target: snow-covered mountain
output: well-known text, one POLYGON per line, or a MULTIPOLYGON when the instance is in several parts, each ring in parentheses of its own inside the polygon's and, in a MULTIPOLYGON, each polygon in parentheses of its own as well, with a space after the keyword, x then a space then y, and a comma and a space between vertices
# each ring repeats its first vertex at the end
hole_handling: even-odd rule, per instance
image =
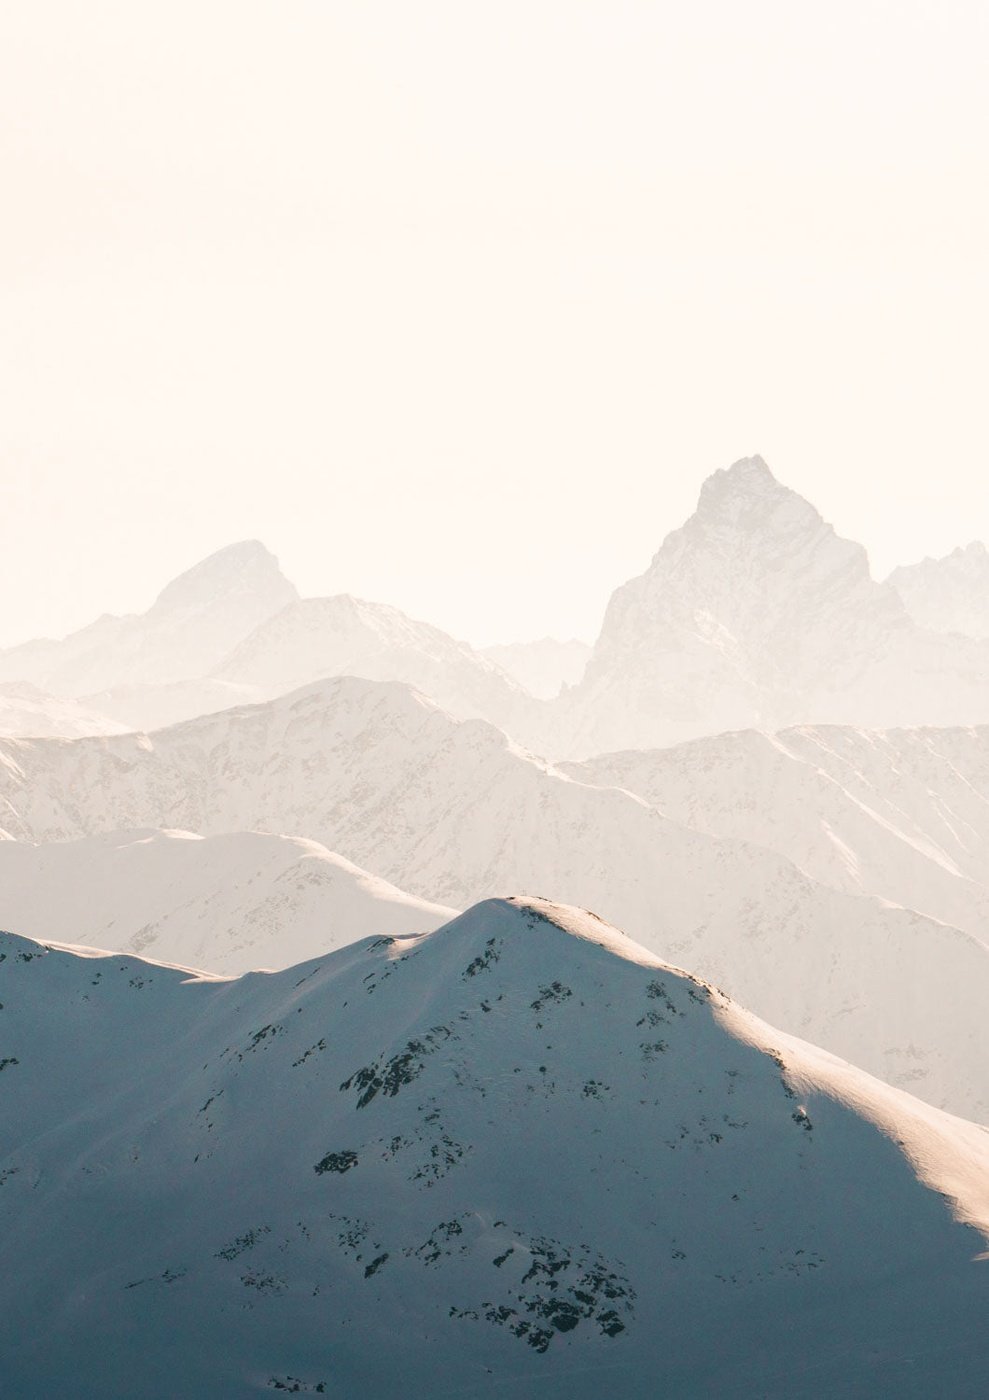
POLYGON ((489 646, 481 650, 483 654, 511 676, 533 696, 547 700, 556 698, 563 687, 577 684, 582 676, 592 649, 588 644, 578 640, 561 641, 548 637, 531 642, 489 646))
POLYGON ((107 716, 123 731, 130 732, 141 730, 152 731, 196 717, 241 705, 255 703, 265 698, 255 687, 222 680, 212 677, 157 684, 121 685, 84 698, 85 702, 107 716))
POLYGON ((628 792, 580 783, 535 759, 483 721, 458 722, 405 686, 338 678, 270 703, 198 719, 153 735, 59 742, 8 740, 0 744, 0 826, 19 839, 44 842, 141 827, 175 827, 207 835, 248 830, 309 836, 424 900, 460 908, 507 888, 541 890, 594 909, 664 957, 698 970, 767 1018, 954 1112, 989 1120, 989 1049, 984 1009, 989 1002, 989 949, 975 937, 915 912, 828 887, 805 874, 781 854, 752 843, 691 830, 628 792))
POLYGON ((436 628, 410 618, 395 608, 342 595, 298 600, 257 628, 222 664, 215 677, 227 683, 253 687, 259 698, 270 699, 327 677, 347 675, 376 680, 404 682, 422 691, 458 718, 484 717, 510 730, 529 713, 529 698, 502 670, 468 646, 436 628))
POLYGON ((407 895, 312 841, 248 832, 203 838, 188 832, 155 830, 117 833, 39 846, 10 840, 0 841, 0 928, 37 939, 66 940, 231 975, 258 968, 284 968, 368 936, 432 931, 457 912, 407 895))
POLYGON ((929 557, 911 566, 901 566, 892 572, 887 581, 899 594, 910 616, 921 626, 936 632, 954 632, 978 638, 989 638, 989 551, 983 543, 975 541, 939 559, 929 557))
POLYGON ((863 547, 838 537, 813 506, 777 481, 761 458, 753 456, 705 481, 694 516, 666 538, 648 570, 613 594, 596 647, 549 641, 479 651, 391 607, 346 596, 300 599, 264 546, 252 541, 222 550, 170 584, 143 617, 106 617, 60 642, 34 642, 0 653, 0 681, 26 681, 82 703, 119 726, 151 729, 239 703, 268 699, 328 676, 347 675, 412 684, 459 718, 483 717, 531 748, 554 757, 578 758, 623 748, 655 747, 737 728, 775 729, 794 724, 839 723, 870 727, 977 724, 989 721, 989 638, 944 631, 948 626, 982 632, 989 556, 978 546, 879 583, 872 578, 863 547), (916 616, 938 630, 920 626, 904 605, 903 592, 916 616), (910 598, 928 597, 929 613, 910 598))
POLYGON ((258 541, 246 541, 220 550, 166 585, 148 613, 120 617, 108 615, 60 641, 39 640, 0 652, 0 680, 30 681, 62 697, 83 697, 124 686, 157 685, 198 678, 208 673, 255 627, 299 596, 280 570, 276 558, 258 541))
POLYGON ((72 700, 54 696, 27 682, 0 682, 0 736, 75 737, 124 732, 128 726, 113 719, 107 713, 72 700))
POLYGON ((879 896, 956 926, 989 944, 989 727, 871 731, 825 726, 785 730, 772 735, 748 730, 699 739, 667 749, 620 752, 561 767, 579 780, 627 788, 677 821, 714 835, 738 837, 781 852, 816 880, 842 890, 879 896))
POLYGON ((695 515, 665 540, 649 569, 614 593, 582 683, 558 702, 554 734, 547 729, 544 751, 578 757, 608 750, 660 746, 705 734, 746 727, 773 729, 796 723, 849 723, 868 727, 980 723, 989 720, 989 643, 925 631, 911 620, 895 588, 872 580, 865 549, 836 535, 811 504, 778 482, 761 458, 753 456, 715 474, 704 483, 695 515))
POLYGON ((213 982, 131 957, 88 957, 9 936, 0 940, 3 1268, 0 1315, 5 1397, 159 1400, 167 1394, 226 1400, 272 1393, 391 1397, 454 1394, 541 1400, 736 1395, 792 1400, 829 1395, 978 1396, 989 1364, 984 1318, 989 1297, 989 1137, 984 1129, 943 1115, 757 1020, 707 986, 666 965, 590 915, 533 900, 496 900, 423 938, 373 940, 280 974, 213 982))

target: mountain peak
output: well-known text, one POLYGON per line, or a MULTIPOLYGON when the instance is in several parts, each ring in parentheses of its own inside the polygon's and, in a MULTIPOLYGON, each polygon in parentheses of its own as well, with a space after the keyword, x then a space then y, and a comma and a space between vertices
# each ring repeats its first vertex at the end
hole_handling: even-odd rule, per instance
POLYGON ((168 583, 158 596, 150 612, 157 614, 212 604, 222 595, 241 595, 250 593, 270 600, 269 613, 298 598, 298 592, 282 573, 277 559, 259 540, 246 540, 231 544, 206 557, 168 583))
POLYGON ((756 522, 782 506, 811 523, 820 522, 820 516, 816 509, 800 495, 779 481, 761 456, 756 455, 740 459, 726 469, 721 469, 705 480, 700 491, 696 516, 706 521, 716 517, 737 521, 748 519, 756 522))

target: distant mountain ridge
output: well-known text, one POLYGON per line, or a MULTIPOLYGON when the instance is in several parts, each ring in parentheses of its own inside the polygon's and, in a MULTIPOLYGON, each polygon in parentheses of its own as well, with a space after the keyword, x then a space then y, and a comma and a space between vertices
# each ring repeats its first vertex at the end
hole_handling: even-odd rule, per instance
POLYGON ((282 968, 373 935, 399 935, 431 931, 457 912, 408 895, 311 840, 243 831, 203 838, 187 831, 160 830, 116 831, 72 841, 40 845, 0 839, 0 928, 37 939, 60 941, 70 931, 73 941, 112 951, 141 955, 226 976, 264 968, 282 968))
POLYGON ((958 548, 941 559, 927 558, 911 566, 901 566, 892 572, 887 581, 899 594, 909 614, 919 625, 937 632, 953 632, 977 638, 989 638, 989 549, 979 540, 958 548))
POLYGON ((167 584, 147 613, 119 617, 107 615, 60 641, 38 640, 0 652, 0 680, 30 681, 62 697, 83 697, 119 686, 158 685, 199 678, 212 670, 237 643, 265 619, 299 597, 293 585, 282 575, 275 558, 259 541, 245 541, 223 548, 167 584))
MULTIPOLYGON (((614 591, 593 650, 549 640, 481 651, 393 608, 344 595, 301 599, 264 546, 252 541, 221 551, 165 587, 151 611, 139 618, 104 618, 61 642, 35 642, 0 653, 0 681, 29 681, 106 718, 106 728, 155 728, 241 703, 270 699, 314 680, 340 674, 412 684, 459 718, 485 718, 534 751, 569 760, 631 748, 655 748, 731 729, 775 730, 800 724, 840 724, 866 728, 969 725, 989 722, 989 637, 979 635, 989 590, 989 555, 978 546, 894 575, 884 584, 872 578, 863 546, 839 537, 809 502, 780 483, 758 455, 716 473, 703 484, 695 514, 667 536, 646 572, 614 591)), ((31 721, 46 733, 72 721, 54 714, 31 721)))

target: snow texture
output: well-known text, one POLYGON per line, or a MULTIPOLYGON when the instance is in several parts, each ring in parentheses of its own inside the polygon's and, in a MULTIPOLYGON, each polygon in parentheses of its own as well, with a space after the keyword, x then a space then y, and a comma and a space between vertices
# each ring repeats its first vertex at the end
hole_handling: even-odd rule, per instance
POLYGON ((793 1400, 830 1395, 979 1396, 988 1364, 989 1136, 772 1029, 587 914, 534 900, 495 900, 425 937, 370 940, 285 972, 215 982, 132 957, 87 955, 8 936, 0 941, 0 1081, 4 1126, 0 1197, 5 1254, 0 1325, 5 1397, 210 1396, 214 1400, 282 1392, 339 1396, 475 1395, 548 1400, 746 1395, 793 1400))

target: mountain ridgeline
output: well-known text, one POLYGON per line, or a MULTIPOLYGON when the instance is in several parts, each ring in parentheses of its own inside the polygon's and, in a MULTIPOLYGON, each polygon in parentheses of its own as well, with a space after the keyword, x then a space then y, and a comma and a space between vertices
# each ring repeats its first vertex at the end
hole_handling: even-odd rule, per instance
POLYGON ((278 974, 217 982, 122 955, 98 956, 6 936, 0 940, 4 1130, 0 1199, 5 1247, 0 1314, 5 1396, 158 1399, 167 1394, 232 1399, 271 1392, 378 1397, 455 1393, 526 1400, 597 1400, 603 1391, 629 1398, 742 1394, 790 1400, 834 1394, 975 1395, 989 1362, 984 1320, 989 1294, 989 1137, 755 1020, 705 983, 673 969, 590 914, 535 899, 485 903, 428 936, 372 939, 278 974))
MULTIPOLYGON (((871 728, 984 723, 989 680, 985 550, 977 544, 948 558, 896 571, 885 584, 872 579, 864 548, 837 535, 812 505, 780 483, 760 457, 750 457, 704 482, 695 514, 666 538, 646 573, 615 590, 594 648, 546 641, 480 652, 397 609, 347 596, 301 599, 272 556, 256 541, 228 547, 172 582, 146 615, 103 619, 60 642, 33 642, 0 653, 0 682, 30 682, 64 702, 83 702, 93 732, 153 728, 245 702, 270 699, 316 680, 343 674, 414 685, 458 718, 486 718, 527 746, 550 757, 580 759, 604 751, 665 745, 732 729, 835 723, 871 728)), ((0 712, 6 733, 52 733, 44 717, 0 712)))

